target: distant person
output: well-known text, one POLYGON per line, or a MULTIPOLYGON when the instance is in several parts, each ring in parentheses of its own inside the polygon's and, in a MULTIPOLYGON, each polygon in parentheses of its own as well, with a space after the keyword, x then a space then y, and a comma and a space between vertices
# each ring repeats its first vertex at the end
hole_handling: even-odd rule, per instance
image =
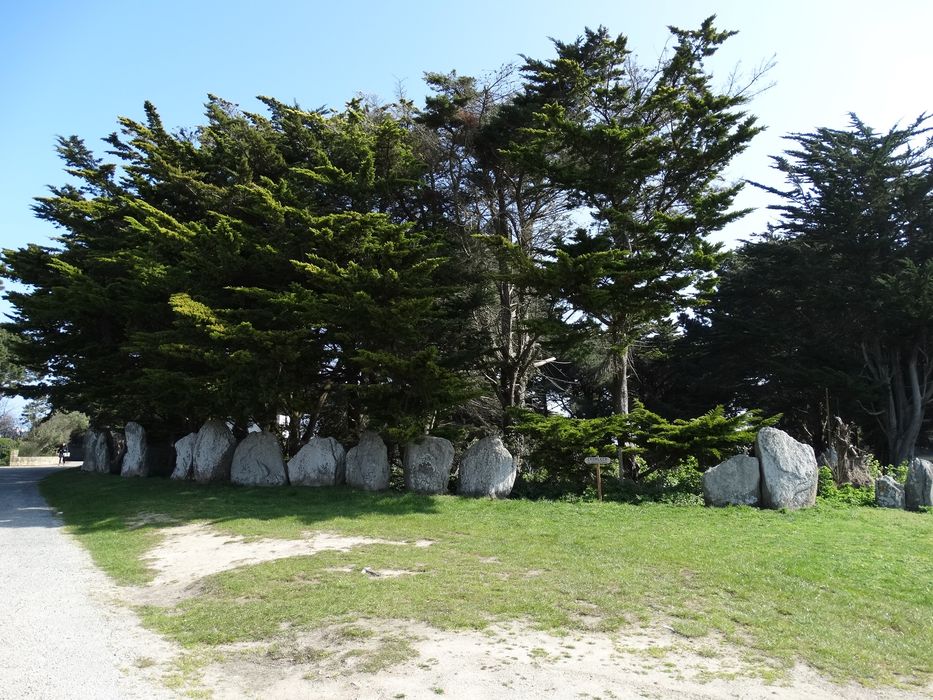
POLYGON ((65 465, 66 450, 66 446, 64 443, 59 446, 58 451, 58 465, 65 465))

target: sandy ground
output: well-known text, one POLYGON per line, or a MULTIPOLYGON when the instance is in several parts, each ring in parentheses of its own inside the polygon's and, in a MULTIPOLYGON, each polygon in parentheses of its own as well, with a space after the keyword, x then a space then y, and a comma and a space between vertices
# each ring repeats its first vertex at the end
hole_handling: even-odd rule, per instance
POLYGON ((520 699, 559 698, 731 698, 752 699, 795 698, 818 700, 919 698, 927 696, 894 690, 881 690, 833 685, 802 665, 794 668, 787 679, 771 685, 760 678, 762 667, 736 658, 735 650, 707 641, 693 644, 662 630, 623 635, 581 634, 559 637, 514 625, 477 632, 449 632, 403 623, 390 627, 382 623, 377 627, 363 626, 374 634, 362 646, 355 633, 349 643, 338 628, 321 633, 294 637, 271 646, 229 647, 228 660, 207 667, 203 680, 218 699, 261 698, 327 698, 337 700, 380 698, 497 698, 520 699), (363 670, 368 663, 378 665, 382 649, 397 647, 400 641, 409 641, 411 657, 378 670, 363 670))
MULTIPOLYGON (((348 537, 324 532, 306 533, 305 538, 296 540, 258 539, 251 540, 218 532, 206 524, 195 523, 169 528, 162 542, 145 557, 146 564, 157 573, 147 586, 127 589, 124 596, 136 604, 170 605, 197 592, 199 581, 204 577, 241 566, 290 557, 311 555, 324 551, 348 551, 354 547, 369 544, 426 547, 431 545, 431 541, 421 540, 410 543, 360 537, 348 537)), ((132 525, 166 522, 161 516, 154 514, 142 514, 132 525)), ((389 571, 385 572, 372 572, 373 575, 396 575, 401 572, 389 571)))
MULTIPOLYGON (((362 621, 309 633, 284 630, 279 638, 258 644, 233 645, 219 649, 217 661, 205 666, 190 690, 207 690, 217 699, 263 698, 274 699, 323 698, 338 700, 378 698, 721 698, 905 699, 933 697, 932 692, 867 689, 857 685, 835 686, 801 664, 774 683, 764 680, 774 675, 767 661, 711 639, 687 639, 664 627, 610 635, 593 633, 556 636, 516 624, 479 631, 443 631, 416 624, 362 621)), ((147 562, 157 573, 148 586, 122 589, 126 601, 168 605, 198 592, 198 581, 205 576, 234 568, 285 557, 310 555, 323 551, 347 551, 362 544, 379 543, 401 546, 431 546, 431 541, 400 542, 309 532, 303 540, 249 540, 217 532, 204 523, 169 527, 162 542, 148 554, 147 562)), ((350 574, 390 577, 410 572, 347 569, 350 574)), ((161 521, 157 514, 141 514, 138 524, 161 521)))

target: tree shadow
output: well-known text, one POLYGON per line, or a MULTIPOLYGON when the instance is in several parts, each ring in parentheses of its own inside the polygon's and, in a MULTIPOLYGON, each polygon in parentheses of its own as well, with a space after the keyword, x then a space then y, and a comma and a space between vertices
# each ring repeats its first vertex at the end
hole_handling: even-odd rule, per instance
POLYGON ((179 525, 195 521, 207 521, 214 524, 246 519, 266 522, 285 518, 311 529, 326 521, 353 520, 375 516, 393 516, 430 515, 438 512, 434 497, 389 491, 375 493, 359 491, 344 487, 243 487, 227 483, 201 484, 158 478, 121 478, 110 475, 68 470, 46 477, 41 484, 41 491, 51 506, 62 512, 63 520, 79 534, 132 529, 161 528, 170 523, 179 525))

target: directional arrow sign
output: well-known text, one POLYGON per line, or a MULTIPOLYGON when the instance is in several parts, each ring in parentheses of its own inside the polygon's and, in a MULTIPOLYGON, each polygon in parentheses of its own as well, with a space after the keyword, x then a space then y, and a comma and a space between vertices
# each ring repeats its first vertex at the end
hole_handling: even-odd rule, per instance
POLYGON ((594 456, 596 457, 586 457, 583 461, 587 464, 610 464, 612 460, 608 457, 594 456))

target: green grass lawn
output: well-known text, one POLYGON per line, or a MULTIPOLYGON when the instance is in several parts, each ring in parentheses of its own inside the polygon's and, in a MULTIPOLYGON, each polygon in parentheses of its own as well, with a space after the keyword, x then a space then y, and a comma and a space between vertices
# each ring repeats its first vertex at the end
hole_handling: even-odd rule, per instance
POLYGON ((127 527, 140 512, 164 514, 180 522, 206 521, 223 531, 249 537, 296 538, 310 530, 410 541, 430 538, 433 546, 366 545, 347 553, 329 552, 250 566, 210 577, 202 594, 171 607, 142 609, 144 622, 184 645, 199 648, 237 641, 273 639, 284 623, 312 627, 358 619, 411 619, 444 628, 481 628, 492 622, 518 619, 557 632, 593 626, 608 632, 634 625, 666 624, 687 637, 721 634, 725 639, 786 666, 801 659, 836 680, 855 680, 866 684, 929 683, 933 675, 933 516, 872 508, 817 508, 791 513, 738 508, 710 509, 683 506, 476 500, 391 493, 371 494, 339 489, 252 489, 220 485, 202 486, 156 479, 130 480, 70 470, 44 480, 43 493, 103 569, 122 584, 144 583, 151 575, 140 558, 159 539, 162 525, 127 527), (415 570, 418 575, 376 579, 358 573, 364 567, 415 570))

